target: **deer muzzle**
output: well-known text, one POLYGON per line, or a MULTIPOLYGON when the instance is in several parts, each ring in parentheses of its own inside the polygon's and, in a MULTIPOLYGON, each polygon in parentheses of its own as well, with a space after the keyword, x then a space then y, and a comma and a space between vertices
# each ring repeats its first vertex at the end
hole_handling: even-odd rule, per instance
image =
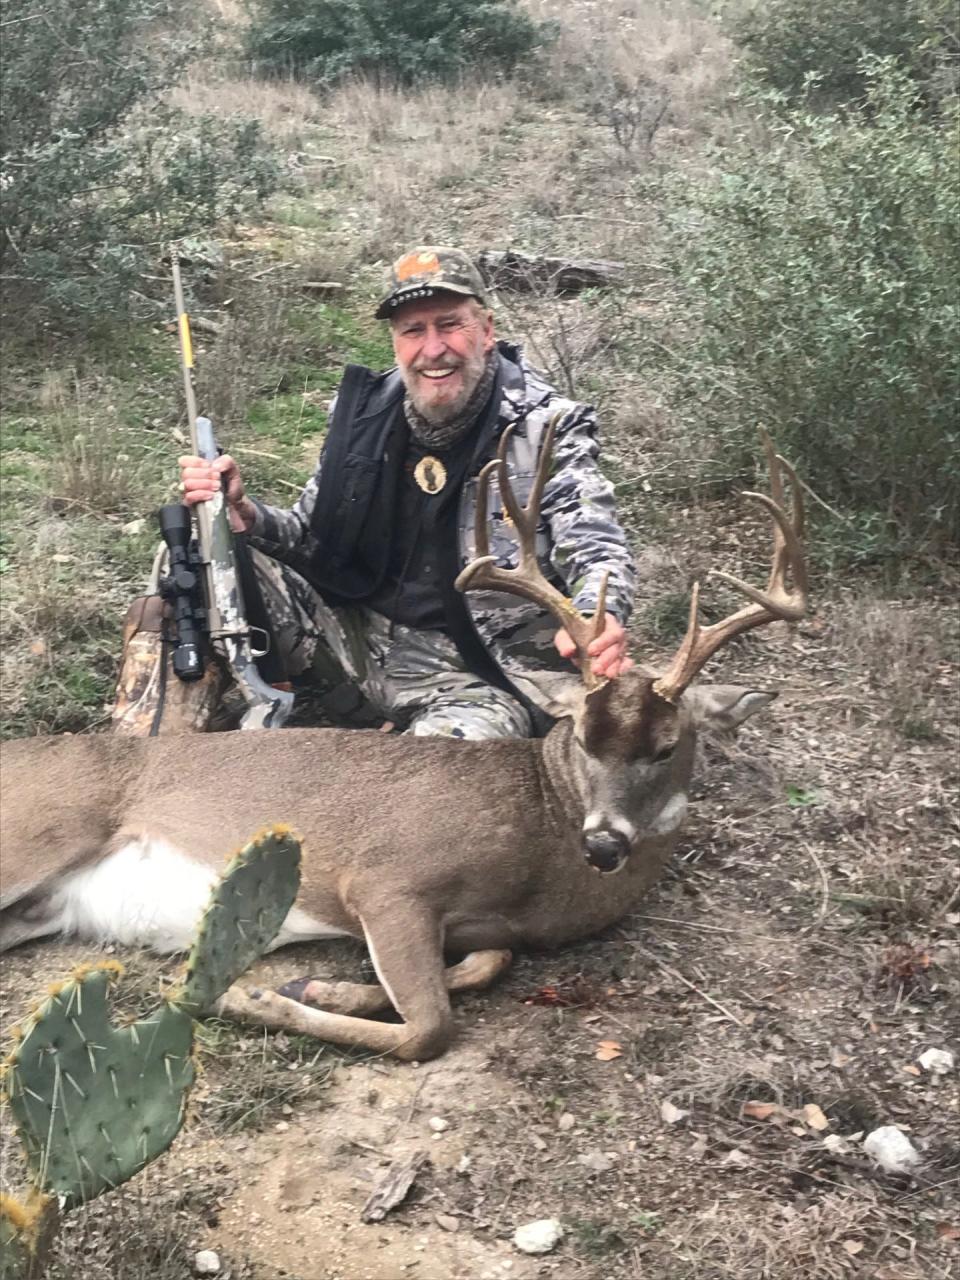
POLYGON ((624 832, 614 828, 602 828, 585 831, 583 844, 585 857, 588 863, 602 873, 609 874, 620 870, 630 852, 630 839, 624 832))

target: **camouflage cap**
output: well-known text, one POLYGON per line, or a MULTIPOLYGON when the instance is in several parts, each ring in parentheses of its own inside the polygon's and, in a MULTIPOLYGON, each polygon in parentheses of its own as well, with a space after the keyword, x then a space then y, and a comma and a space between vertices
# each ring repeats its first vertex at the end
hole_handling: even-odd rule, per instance
POLYGON ((388 292, 375 311, 376 319, 389 318, 397 308, 407 301, 434 297, 440 291, 475 297, 483 304, 485 284, 478 270, 467 254, 456 248, 440 246, 416 248, 397 259, 388 273, 388 292))

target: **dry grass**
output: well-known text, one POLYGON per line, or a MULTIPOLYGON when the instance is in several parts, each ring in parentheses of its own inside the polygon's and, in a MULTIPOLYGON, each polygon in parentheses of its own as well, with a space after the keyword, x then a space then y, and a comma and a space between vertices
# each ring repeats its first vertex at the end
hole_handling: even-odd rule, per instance
POLYGON ((342 178, 353 202, 364 207, 351 210, 356 232, 363 238, 361 257, 370 260, 392 259, 402 244, 444 241, 450 213, 446 206, 457 187, 482 177, 486 169, 492 176, 502 168, 498 156, 503 128, 519 109, 520 87, 513 83, 490 83, 466 80, 454 86, 431 85, 410 93, 359 79, 345 82, 329 99, 330 115, 349 142, 342 178))
POLYGON ((938 737, 944 725, 944 704, 957 683, 958 635, 956 626, 950 627, 943 612, 916 602, 900 602, 860 597, 831 609, 831 635, 839 652, 864 673, 877 695, 875 704, 885 722, 901 736, 920 741, 938 737))
MULTIPOLYGON (((718 1201, 690 1218, 681 1232, 669 1238, 676 1252, 675 1280, 761 1280, 801 1276, 806 1280, 840 1280, 851 1275, 852 1258, 864 1248, 864 1235, 875 1236, 881 1224, 877 1206, 854 1195, 838 1191, 805 1208, 779 1203, 757 1192, 746 1204, 742 1195, 733 1203, 718 1201)), ((899 1273, 906 1279, 908 1272, 899 1273)))
POLYGON ((221 65, 214 63, 194 66, 173 94, 173 105, 191 115, 238 116, 255 118, 260 122, 266 134, 283 147, 300 150, 310 134, 324 119, 319 99, 307 86, 291 77, 270 79, 228 74, 221 65))
POLYGON ((615 5, 587 3, 570 4, 557 0, 528 0, 527 6, 539 19, 552 18, 561 22, 560 37, 551 52, 548 73, 551 84, 570 86, 576 96, 609 125, 622 151, 643 151, 647 128, 665 107, 660 124, 684 134, 712 133, 716 125, 717 107, 728 89, 732 65, 731 47, 716 21, 704 15, 702 7, 688 0, 626 0, 615 5), (632 136, 623 117, 635 112, 639 127, 632 136))
POLYGON ((217 339, 199 360, 197 381, 203 402, 215 415, 218 429, 225 429, 229 439, 230 431, 243 425, 251 401, 258 396, 275 394, 281 385, 290 361, 296 355, 297 339, 291 327, 291 288, 280 273, 252 281, 248 272, 238 269, 226 273, 218 283, 224 298, 230 300, 229 317, 217 339))

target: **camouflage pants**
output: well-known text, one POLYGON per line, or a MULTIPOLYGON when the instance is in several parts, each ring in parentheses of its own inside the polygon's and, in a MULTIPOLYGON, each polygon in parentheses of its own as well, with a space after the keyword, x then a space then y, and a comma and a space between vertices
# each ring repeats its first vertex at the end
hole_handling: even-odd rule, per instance
POLYGON ((349 722, 352 712, 362 717, 361 701, 380 718, 394 721, 416 736, 448 736, 470 740, 530 736, 533 730, 529 713, 518 701, 468 671, 452 641, 443 632, 404 627, 362 607, 331 607, 296 571, 254 550, 253 563, 279 654, 291 678, 307 677, 341 695, 340 717, 349 722))

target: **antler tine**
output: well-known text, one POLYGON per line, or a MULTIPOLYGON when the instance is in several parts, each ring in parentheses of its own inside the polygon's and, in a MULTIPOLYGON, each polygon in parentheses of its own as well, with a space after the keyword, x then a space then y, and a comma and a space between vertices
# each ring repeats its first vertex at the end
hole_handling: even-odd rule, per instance
POLYGON ((801 538, 804 526, 804 511, 799 482, 793 467, 776 453, 766 432, 761 432, 770 471, 772 496, 750 492, 743 495, 764 508, 774 520, 774 541, 771 572, 764 592, 723 571, 710 571, 753 602, 712 626, 701 627, 699 620, 699 583, 693 587, 689 624, 684 639, 667 669, 654 684, 654 691, 668 701, 675 701, 711 656, 737 634, 775 620, 797 621, 805 615, 807 604, 807 574, 801 538), (783 510, 784 496, 781 465, 791 481, 793 501, 793 520, 783 510), (792 591, 787 584, 788 572, 793 577, 792 591))
POLYGON ((563 414, 553 416, 545 432, 535 475, 526 507, 519 504, 508 477, 506 459, 512 429, 508 427, 501 437, 497 457, 485 466, 478 477, 475 542, 478 554, 458 575, 455 584, 458 590, 483 589, 496 590, 530 599, 553 614, 559 625, 569 633, 577 648, 584 682, 592 689, 602 681, 592 673, 587 647, 604 627, 607 579, 604 575, 595 615, 589 619, 583 616, 566 596, 548 581, 540 569, 536 553, 536 533, 543 490, 547 480, 557 426, 563 414), (498 476, 501 500, 515 530, 520 549, 519 566, 513 570, 497 566, 495 555, 491 555, 486 517, 490 479, 495 472, 498 476))

